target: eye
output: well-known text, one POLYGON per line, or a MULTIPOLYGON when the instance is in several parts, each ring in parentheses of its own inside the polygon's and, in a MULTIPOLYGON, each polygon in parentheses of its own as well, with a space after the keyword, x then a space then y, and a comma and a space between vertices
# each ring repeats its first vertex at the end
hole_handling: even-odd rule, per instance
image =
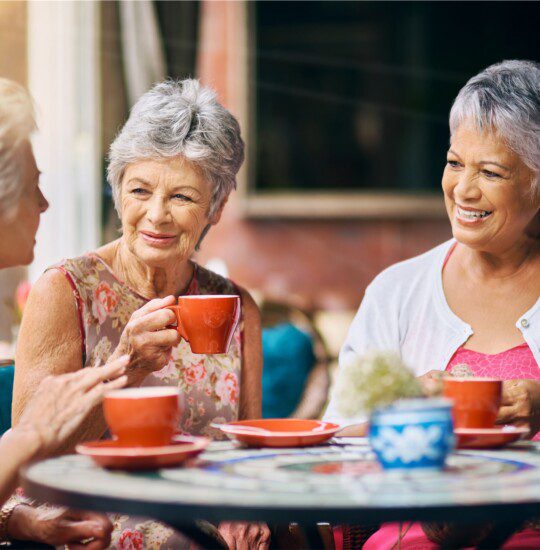
POLYGON ((142 188, 135 188, 131 190, 131 193, 134 194, 139 195, 143 195, 148 193, 148 191, 142 188))
POLYGON ((193 202, 193 200, 189 197, 185 195, 181 194, 177 193, 179 194, 174 194, 173 197, 174 199, 178 199, 182 201, 189 202, 193 202))
POLYGON ((491 179, 492 179, 503 177, 499 174, 488 170, 482 170, 483 174, 487 177, 491 179))
POLYGON ((458 161, 450 159, 448 160, 447 161, 447 165, 453 168, 459 168, 461 165, 458 161))

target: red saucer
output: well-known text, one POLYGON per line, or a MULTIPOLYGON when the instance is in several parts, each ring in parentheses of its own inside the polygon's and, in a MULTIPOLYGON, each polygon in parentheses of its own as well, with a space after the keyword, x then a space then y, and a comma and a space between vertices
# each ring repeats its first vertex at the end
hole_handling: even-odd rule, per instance
POLYGON ((127 447, 114 440, 90 441, 76 446, 76 451, 80 454, 91 457, 97 465, 112 469, 137 470, 156 469, 177 466, 185 461, 198 455, 206 448, 210 440, 204 437, 174 436, 170 445, 155 447, 127 447))
POLYGON ((519 428, 512 426, 504 426, 490 429, 470 429, 462 428, 453 430, 456 437, 456 447, 462 449, 485 449, 500 448, 510 443, 526 437, 529 432, 528 428, 519 428))
POLYGON ((249 446, 262 447, 300 447, 318 444, 330 439, 340 428, 338 424, 314 420, 292 419, 263 419, 232 422, 227 424, 215 425, 231 438, 249 446))

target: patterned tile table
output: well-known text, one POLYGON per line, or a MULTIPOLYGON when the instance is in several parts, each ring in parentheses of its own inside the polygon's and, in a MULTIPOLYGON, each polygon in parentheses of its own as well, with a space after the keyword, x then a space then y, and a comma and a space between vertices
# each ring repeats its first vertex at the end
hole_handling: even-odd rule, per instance
POLYGON ((201 518, 209 521, 230 520, 254 520, 278 523, 297 522, 305 524, 319 522, 366 523, 397 520, 502 521, 540 517, 540 446, 527 442, 507 450, 489 451, 461 451, 450 455, 446 471, 407 475, 381 472, 366 442, 351 444, 346 441, 334 440, 333 444, 301 449, 245 449, 228 442, 216 442, 198 459, 184 467, 153 472, 135 472, 107 471, 96 466, 86 457, 72 455, 43 461, 29 466, 23 474, 24 487, 30 496, 53 503, 82 508, 145 515, 157 518, 179 528, 201 518))

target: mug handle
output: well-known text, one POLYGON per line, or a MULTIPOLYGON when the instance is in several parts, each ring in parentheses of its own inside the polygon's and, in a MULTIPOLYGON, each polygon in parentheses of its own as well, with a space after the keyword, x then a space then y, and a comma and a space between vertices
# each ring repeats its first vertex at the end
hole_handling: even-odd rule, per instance
POLYGON ((166 309, 170 309, 176 315, 177 325, 169 325, 165 328, 175 329, 179 331, 178 332, 183 339, 187 342, 189 342, 186 332, 180 318, 179 308, 178 304, 173 306, 166 306, 166 309))

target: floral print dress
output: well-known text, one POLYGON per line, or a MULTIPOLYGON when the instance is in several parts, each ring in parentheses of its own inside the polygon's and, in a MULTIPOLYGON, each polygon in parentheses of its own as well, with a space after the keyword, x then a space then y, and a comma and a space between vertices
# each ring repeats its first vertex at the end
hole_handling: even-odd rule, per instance
MULTIPOLYGON (((242 316, 227 354, 211 355, 192 354, 188 343, 183 340, 173 350, 169 363, 160 370, 149 375, 143 382, 143 386, 163 385, 178 386, 186 402, 179 429, 186 433, 222 439, 221 431, 211 427, 211 423, 222 423, 238 419, 242 351, 243 316, 242 316)), ((117 347, 122 333, 132 314, 148 301, 115 276, 110 267, 97 255, 90 254, 64 261, 53 267, 64 273, 73 291, 77 306, 79 326, 82 338, 82 366, 93 367, 104 364, 117 347)), ((187 547, 189 543, 171 529, 152 520, 116 515, 111 518, 115 525, 112 547, 124 550, 179 548, 187 547)), ((194 264, 194 275, 185 295, 216 294, 239 294, 237 287, 229 280, 194 264)))

